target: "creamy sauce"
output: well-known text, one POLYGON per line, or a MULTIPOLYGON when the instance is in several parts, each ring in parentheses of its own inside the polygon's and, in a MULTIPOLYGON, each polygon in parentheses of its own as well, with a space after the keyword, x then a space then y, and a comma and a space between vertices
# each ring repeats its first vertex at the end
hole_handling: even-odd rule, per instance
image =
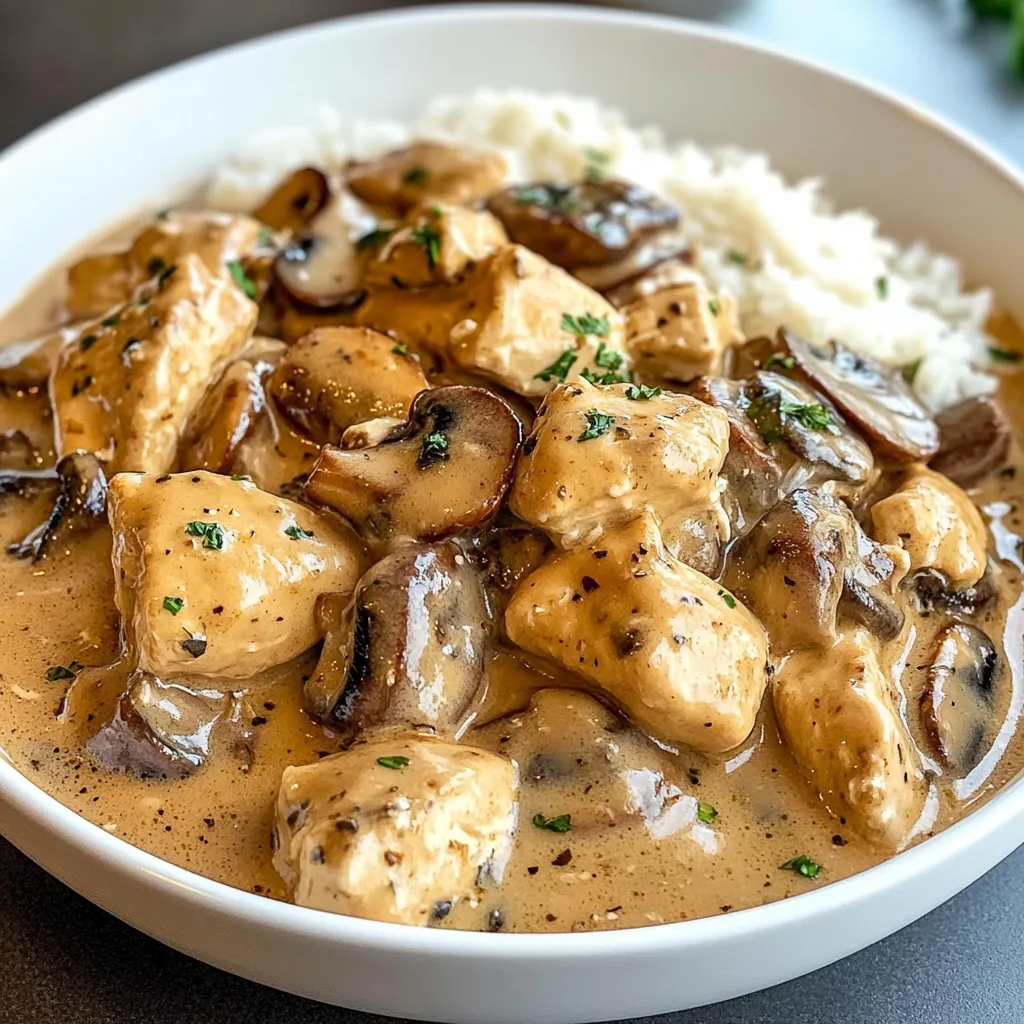
MULTIPOLYGON (((705 916, 773 901, 864 870, 886 858, 829 813, 781 743, 768 698, 746 743, 722 756, 662 750, 582 692, 564 675, 505 650, 493 655, 485 696, 470 714, 463 740, 513 758, 520 769, 520 825, 504 883, 477 902, 463 902, 440 924, 478 930, 499 919, 509 931, 560 931, 629 927, 705 916), (823 867, 816 881, 779 866, 802 854, 823 867), (568 834, 530 826, 535 814, 548 819, 571 813, 572 829, 568 834), (532 692, 547 691, 527 710, 532 692)), ((302 711, 302 682, 315 666, 315 652, 249 681, 232 694, 234 728, 218 732, 208 764, 182 781, 147 781, 97 767, 82 745, 118 690, 116 673, 82 672, 71 700, 79 713, 67 715, 64 682, 47 682, 46 669, 72 661, 96 667, 114 664, 120 654, 110 566, 111 536, 105 527, 35 563, 1 555, 0 748, 13 765, 47 792, 99 827, 166 860, 241 889, 286 900, 287 889, 272 865, 271 837, 275 798, 285 766, 305 764, 339 749, 339 738, 302 711)), ((914 842, 936 833, 995 792, 1020 769, 1024 753, 1016 729, 1024 695, 1019 502, 1024 461, 1015 447, 1010 466, 972 495, 987 517, 999 597, 974 621, 1003 648, 1010 667, 997 693, 1000 727, 981 763, 964 779, 950 783, 937 771, 914 842)), ((910 732, 920 744, 918 706, 925 675, 920 669, 948 615, 909 616, 902 634, 883 649, 883 666, 892 670, 910 732)), ((40 449, 40 463, 53 464, 52 427, 46 396, 33 392, 0 394, 0 430, 22 428, 40 449)), ((266 421, 256 445, 275 450, 278 485, 307 470, 316 448, 277 418, 266 421)), ((0 323, 0 342, 25 338, 49 325, 62 278, 57 272, 0 323)), ((0 544, 18 541, 45 517, 53 492, 0 496, 0 544)), ((1007 374, 999 397, 1024 430, 1022 379, 1007 374)))

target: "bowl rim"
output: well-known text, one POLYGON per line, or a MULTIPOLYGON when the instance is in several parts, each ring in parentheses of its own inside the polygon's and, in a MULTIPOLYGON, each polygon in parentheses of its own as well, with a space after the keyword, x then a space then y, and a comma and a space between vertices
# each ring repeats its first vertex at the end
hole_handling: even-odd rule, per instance
MULTIPOLYGON (((770 932, 848 910, 868 894, 893 893, 911 880, 963 855, 1005 827, 1024 810, 1024 773, 1019 774, 984 804, 938 834, 862 872, 774 902, 710 917, 622 929, 577 933, 499 933, 421 928, 330 913, 279 901, 208 878, 151 854, 78 815, 17 770, 0 746, 0 797, 45 833, 55 834, 111 871, 142 876, 150 887, 256 925, 331 942, 424 955, 487 959, 528 956, 563 959, 594 955, 655 953, 698 945, 726 945, 754 931, 770 932)), ((0 170, 60 134, 66 124, 145 85, 216 62, 237 51, 303 44, 307 37, 363 24, 518 20, 583 22, 623 25, 723 43, 834 79, 931 128, 1016 188, 1024 200, 1024 175, 1010 160, 966 130, 896 91, 860 76, 755 40, 733 30, 666 15, 565 4, 472 3, 463 5, 443 4, 342 16, 270 33, 188 58, 119 85, 58 116, 21 137, 0 153, 0 170)))

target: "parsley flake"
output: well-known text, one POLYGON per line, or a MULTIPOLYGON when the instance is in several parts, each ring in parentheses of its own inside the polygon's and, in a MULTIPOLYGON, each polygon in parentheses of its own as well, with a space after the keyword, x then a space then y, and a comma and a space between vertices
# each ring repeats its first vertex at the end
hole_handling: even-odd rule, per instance
POLYGON ((402 179, 403 184, 422 184, 429 180, 430 173, 424 166, 414 166, 405 172, 402 179))
POLYGON ((615 417, 599 412, 596 408, 586 412, 587 427, 577 438, 578 443, 597 438, 608 433, 615 421, 615 417))
POLYGON ((732 264, 741 266, 747 264, 747 258, 744 254, 734 250, 729 250, 726 255, 727 260, 732 264))
POLYGON ((883 275, 876 278, 874 283, 876 292, 880 300, 885 300, 888 298, 889 290, 889 282, 887 277, 883 275))
POLYGON ((595 358, 596 365, 603 368, 615 370, 619 368, 623 362, 624 356, 620 353, 612 349, 608 348, 604 341, 600 341, 595 358))
POLYGON ((538 813, 533 817, 532 822, 535 827, 545 830, 557 833, 565 833, 571 830, 571 814, 567 813, 561 814, 547 819, 543 814, 538 813))
POLYGON ((447 460, 450 456, 448 439, 443 432, 434 431, 426 434, 421 443, 417 464, 420 469, 425 469, 441 461, 447 460))
POLYGON ((988 349, 989 358, 994 362, 1005 363, 1016 363, 1021 361, 1024 356, 1019 352, 994 346, 990 346, 988 349))
POLYGON ((403 755, 393 755, 389 756, 383 756, 377 759, 377 764, 382 767, 393 770, 399 770, 410 764, 410 759, 403 755))
POLYGON ((237 482, 241 481, 248 482, 252 482, 252 477, 247 474, 231 474, 231 480, 237 482))
POLYGON ((92 333, 82 338, 80 342, 80 347, 82 351, 88 351, 99 339, 99 334, 92 333))
POLYGON ((534 205, 546 211, 557 213, 569 212, 577 206, 578 202, 572 186, 555 184, 547 185, 538 184, 522 187, 515 191, 515 198, 517 203, 525 205, 534 205))
POLYGON ((722 598, 724 602, 730 609, 734 609, 736 606, 736 600, 731 594, 721 589, 718 592, 718 596, 722 598))
POLYGON ((147 271, 150 277, 160 274, 167 266, 164 260, 160 256, 155 256, 147 263, 147 271))
POLYGON ((781 870, 789 870, 808 878, 813 879, 817 877, 821 870, 821 866, 805 855, 801 855, 791 859, 779 866, 781 870))
POLYGON ((564 382, 573 364, 576 360, 577 354, 575 348, 569 347, 564 350, 552 364, 534 375, 534 379, 539 379, 543 381, 550 381, 554 379, 564 382))
POLYGON ((600 374, 587 368, 583 368, 580 372, 580 377, 592 384, 599 385, 605 385, 621 383, 628 383, 630 378, 614 371, 610 371, 600 374))
POLYGON ((100 321, 103 328, 112 328, 118 325, 121 319, 121 312, 118 311, 100 321))
POLYGON ((408 346, 403 343, 397 343, 392 348, 392 353, 401 356, 407 356, 409 352, 408 346))
POLYGON ((923 359, 918 359, 901 367, 900 372, 905 382, 909 384, 913 384, 923 359))
POLYGON ((697 817, 700 822, 705 823, 712 823, 718 815, 717 810, 710 804, 700 801, 697 806, 697 817))
POLYGON ((651 387, 641 384, 638 385, 632 384, 626 389, 626 397, 631 400, 638 401, 646 401, 661 395, 663 390, 659 387, 651 387))
POLYGON ((202 547, 206 549, 217 550, 223 549, 224 541, 224 533, 222 527, 216 522, 191 521, 185 527, 186 534, 193 537, 199 537, 203 539, 202 547))
POLYGON ((227 261, 227 266, 235 283, 249 299, 255 299, 257 292, 257 287, 255 282, 248 275, 245 269, 238 260, 227 261))
POLYGON ((45 674, 47 681, 54 682, 69 680, 73 680, 84 667, 74 660, 67 666, 59 665, 48 668, 45 674))
POLYGON ((306 530, 294 524, 285 529, 285 534, 292 539, 296 540, 307 539, 312 539, 315 535, 314 531, 306 530))
POLYGON ((764 363, 763 370, 769 370, 774 366, 778 366, 791 371, 795 366, 795 358, 792 356, 784 356, 775 353, 764 363))
POLYGON ((172 596, 164 596, 162 604, 163 609, 175 616, 181 611, 184 606, 185 602, 183 598, 172 596))
POLYGON ((357 251, 375 250, 384 245, 394 233, 396 229, 383 227, 378 226, 359 237, 355 243, 357 251))
POLYGON ((604 316, 594 316, 588 312, 576 317, 564 311, 561 320, 561 330, 581 336, 592 335, 599 337, 607 337, 610 330, 608 318, 604 316))
POLYGON ((433 225, 422 225, 414 229, 410 237, 412 242, 422 247, 426 254, 429 268, 433 270, 439 259, 440 234, 433 225))
POLYGON ((712 315, 716 318, 719 314, 721 309, 719 302, 713 299, 708 301, 708 308, 712 315))

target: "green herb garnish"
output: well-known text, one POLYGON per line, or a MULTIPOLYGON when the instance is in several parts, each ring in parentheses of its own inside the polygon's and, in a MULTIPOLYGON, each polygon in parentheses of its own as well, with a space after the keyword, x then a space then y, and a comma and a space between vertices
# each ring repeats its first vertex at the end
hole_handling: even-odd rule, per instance
POLYGON ((224 543, 224 533, 222 527, 216 522, 191 521, 186 525, 185 532, 190 536, 203 538, 202 548, 214 550, 222 550, 224 543))
POLYGON ((603 368, 615 370, 619 368, 623 362, 624 356, 620 353, 607 347, 605 341, 600 341, 598 347, 595 357, 595 361, 596 365, 603 368))
POLYGON ((698 820, 704 823, 711 823, 718 815, 717 810, 710 804, 700 801, 697 806, 697 814, 698 820))
POLYGON ((577 318, 567 312, 562 314, 561 323, 561 330, 581 336, 591 335, 599 337, 607 337, 610 330, 608 318, 604 316, 594 316, 587 311, 577 318))
POLYGON ((252 482, 252 478, 247 474, 231 474, 231 480, 237 482, 239 481, 252 482))
POLYGON ((605 385, 629 382, 630 378, 614 371, 609 371, 602 374, 597 373, 587 368, 580 370, 580 376, 585 380, 592 384, 599 385, 605 385))
POLYGON ((82 351, 88 351, 99 339, 99 335, 94 333, 81 338, 80 345, 82 351))
POLYGON ((147 263, 147 271, 150 277, 160 274, 166 267, 165 261, 160 256, 155 256, 147 263))
POLYGON ((72 660, 68 666, 59 665, 48 668, 45 674, 47 681, 52 682, 71 680, 82 670, 83 666, 76 661, 72 660))
POLYGON ((791 371, 795 366, 795 358, 792 356, 783 356, 776 353, 771 356, 765 363, 763 367, 764 370, 769 370, 774 366, 778 366, 791 371))
POLYGON ((585 170, 584 179, 587 184, 597 184, 605 180, 605 171, 610 159, 609 154, 593 148, 588 147, 583 150, 588 162, 585 170))
POLYGON ((426 434, 421 443, 417 464, 420 469, 424 469, 449 458, 449 441, 443 432, 434 431, 426 434))
POLYGON ((251 299, 255 299, 257 292, 257 287, 255 282, 248 275, 245 269, 238 260, 227 261, 227 266, 236 285, 242 290, 245 295, 251 299))
POLYGON ((1019 352, 994 346, 990 346, 988 349, 989 358, 994 362, 1005 363, 1016 363, 1021 361, 1024 356, 1019 352))
POLYGON ((185 603, 183 598, 171 596, 164 596, 162 604, 163 609, 168 611, 175 616, 181 611, 185 603))
POLYGON ((407 356, 409 352, 408 346, 403 343, 397 343, 392 348, 392 353, 401 356, 407 356))
POLYGON ((174 206, 162 208, 155 213, 155 219, 162 221, 167 220, 174 209, 174 206))
POLYGON ((586 412, 587 427, 577 438, 577 442, 581 443, 601 436, 608 433, 615 421, 615 417, 599 412, 596 408, 586 412))
POLYGON ((120 323, 121 317, 121 312, 118 311, 101 320, 101 326, 108 329, 116 326, 120 323))
POLYGON ((356 240, 355 246, 358 251, 364 251, 372 249, 377 249, 387 242, 397 229, 393 228, 377 227, 361 236, 356 240))
POLYGON ((410 764, 410 759, 403 755, 393 755, 389 756, 383 756, 377 759, 377 764, 382 767, 393 770, 399 770, 410 764))
POLYGON ((708 301, 708 308, 712 315, 712 316, 716 317, 719 315, 721 307, 717 300, 712 299, 708 301))
POLYGON ((731 263, 738 265, 745 265, 747 262, 747 258, 744 254, 734 250, 729 250, 726 255, 726 259, 731 263))
POLYGON ((557 833, 565 833, 571 830, 571 814, 567 813, 559 815, 549 818, 545 818, 543 814, 538 813, 533 817, 532 822, 535 827, 545 830, 557 833))
POLYGON ((780 404, 780 411, 782 415, 798 422, 806 428, 818 430, 827 428, 834 422, 831 410, 826 406, 820 403, 803 404, 795 403, 783 400, 780 404))
POLYGON ((919 359, 901 367, 900 371, 902 376, 906 383, 913 384, 919 369, 923 360, 919 359))
POLYGON ((431 225, 421 225, 413 230, 410 237, 412 242, 422 247, 426 254, 429 268, 433 270, 439 259, 440 236, 436 228, 431 225))
POLYGON ((424 166, 414 166, 405 172, 402 179, 403 184, 421 184, 427 181, 430 177, 430 173, 424 166))
POLYGON ((572 186, 566 185, 532 185, 519 188, 515 193, 516 201, 521 204, 535 205, 547 211, 563 213, 568 212, 575 208, 578 203, 572 186))
POLYGON ((736 600, 731 594, 721 589, 718 592, 718 596, 722 598, 724 602, 730 609, 734 609, 736 606, 736 600))
POLYGON ((646 401, 661 395, 663 390, 659 387, 651 387, 641 384, 638 385, 632 384, 626 389, 626 397, 631 400, 638 401, 646 401))
POLYGON ((284 531, 287 536, 295 540, 308 539, 312 539, 315 535, 314 531, 305 530, 297 525, 291 525, 284 531))
POLYGON ((780 869, 789 870, 808 878, 813 879, 819 875, 822 867, 805 855, 801 855, 791 859, 780 865, 780 869))
POLYGON ((889 282, 887 276, 880 276, 876 278, 874 283, 876 292, 880 300, 885 300, 888 298, 889 290, 889 282))
POLYGON ((539 379, 543 381, 550 381, 554 379, 564 382, 571 368, 577 357, 577 351, 570 346, 561 353, 554 363, 534 375, 534 379, 539 379))

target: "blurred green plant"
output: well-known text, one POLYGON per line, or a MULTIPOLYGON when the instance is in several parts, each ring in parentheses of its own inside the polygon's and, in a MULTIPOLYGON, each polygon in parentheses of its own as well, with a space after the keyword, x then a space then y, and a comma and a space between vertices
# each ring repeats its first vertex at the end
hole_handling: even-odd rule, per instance
POLYGON ((968 0, 969 6, 978 17, 1007 20, 1011 21, 1011 35, 1010 64, 1012 71, 1018 76, 1024 79, 1024 0, 968 0))

